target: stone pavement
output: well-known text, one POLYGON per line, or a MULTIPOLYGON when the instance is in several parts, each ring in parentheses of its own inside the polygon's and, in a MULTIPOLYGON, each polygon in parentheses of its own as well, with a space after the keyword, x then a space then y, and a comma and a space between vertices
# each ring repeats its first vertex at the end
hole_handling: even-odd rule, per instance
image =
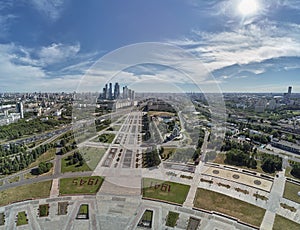
POLYGON ((283 195, 285 184, 285 169, 277 174, 280 176, 274 178, 274 180, 273 184, 267 204, 266 208, 266 212, 260 227, 263 230, 272 230, 276 214, 276 213, 280 208, 280 201, 283 195))
POLYGON ((59 196, 59 180, 60 179, 57 178, 53 179, 50 193, 50 198, 54 198, 59 196))

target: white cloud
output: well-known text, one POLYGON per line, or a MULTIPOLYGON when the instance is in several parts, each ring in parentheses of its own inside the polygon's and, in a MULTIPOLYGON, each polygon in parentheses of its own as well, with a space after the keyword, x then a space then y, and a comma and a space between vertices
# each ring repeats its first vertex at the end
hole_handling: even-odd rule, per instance
POLYGON ((62 61, 67 61, 68 58, 73 58, 77 55, 80 50, 80 46, 79 44, 73 45, 64 45, 60 43, 54 43, 49 46, 45 47, 42 47, 38 53, 38 56, 42 65, 47 65, 61 62, 62 61))
POLYGON ((59 18, 61 14, 63 9, 63 5, 64 1, 62 0, 30 0, 31 4, 39 11, 43 14, 50 19, 54 21, 58 19, 59 18))
POLYGON ((36 82, 36 80, 44 79, 45 75, 44 71, 38 67, 27 65, 18 65, 13 63, 12 60, 14 57, 13 52, 15 47, 12 43, 8 45, 0 45, 0 86, 4 87, 3 91, 7 90, 11 90, 15 88, 17 89, 21 86, 24 86, 36 82))
MULTIPOLYGON (((275 58, 300 56, 300 30, 299 25, 291 24, 287 24, 279 25, 269 21, 264 21, 257 24, 252 24, 237 30, 233 30, 228 32, 210 33, 194 31, 198 38, 193 40, 185 39, 182 41, 171 41, 172 43, 183 47, 193 53, 203 61, 206 67, 213 71, 219 69, 236 64, 239 65, 246 65, 252 63, 260 63, 266 60, 275 58)), ((265 70, 260 68, 252 71, 258 74, 265 70)))
POLYGON ((47 47, 43 47, 37 50, 15 45, 12 43, 10 44, 0 44, 0 79, 1 91, 21 91, 25 92, 34 91, 73 91, 77 88, 83 73, 93 61, 94 53, 90 54, 88 53, 78 54, 80 48, 79 44, 70 46, 59 44, 53 44, 47 47), (49 68, 52 64, 60 63, 61 67, 55 69, 49 68), (70 63, 74 63, 69 66, 65 67, 70 63), (69 58, 71 61, 67 62, 69 58))

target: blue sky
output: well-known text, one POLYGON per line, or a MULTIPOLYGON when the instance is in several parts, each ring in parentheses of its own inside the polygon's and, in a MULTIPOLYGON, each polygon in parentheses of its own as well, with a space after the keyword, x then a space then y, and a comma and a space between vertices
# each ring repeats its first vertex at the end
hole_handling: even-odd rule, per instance
MULTIPOLYGON (((85 0, 1 0, 0 9, 0 92, 20 91, 24 92, 37 91, 74 91, 85 73, 98 59, 114 50, 127 45, 144 42, 163 42, 178 46, 195 55, 214 76, 216 82, 224 92, 285 92, 288 86, 292 85, 295 92, 300 92, 300 0, 294 0, 178 0, 130 0, 126 1, 118 0, 85 0), (245 12, 241 7, 242 2, 251 8, 255 5, 252 12, 245 12)), ((169 71, 149 67, 147 68, 137 68, 136 72, 124 70, 124 76, 140 74, 145 76, 159 74, 174 80, 174 70, 169 71)), ((100 86, 112 77, 108 74, 103 78, 99 79, 100 86)))

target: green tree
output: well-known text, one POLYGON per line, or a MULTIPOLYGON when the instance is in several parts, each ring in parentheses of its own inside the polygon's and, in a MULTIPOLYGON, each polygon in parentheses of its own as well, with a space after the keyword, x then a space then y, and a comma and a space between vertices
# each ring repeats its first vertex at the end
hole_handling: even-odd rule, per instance
POLYGON ((291 171, 291 175, 292 175, 297 178, 300 179, 300 164, 295 164, 297 165, 293 165, 293 167, 291 171))

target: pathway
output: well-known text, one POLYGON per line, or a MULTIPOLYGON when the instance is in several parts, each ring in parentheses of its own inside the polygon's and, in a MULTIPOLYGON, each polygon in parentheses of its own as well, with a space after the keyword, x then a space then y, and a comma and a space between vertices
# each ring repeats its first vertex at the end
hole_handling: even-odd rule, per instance
POLYGON ((277 210, 280 208, 280 199, 282 198, 284 190, 285 184, 285 169, 277 174, 280 176, 274 178, 274 182, 270 193, 269 199, 267 203, 266 212, 260 227, 260 229, 265 230, 272 230, 277 210))

